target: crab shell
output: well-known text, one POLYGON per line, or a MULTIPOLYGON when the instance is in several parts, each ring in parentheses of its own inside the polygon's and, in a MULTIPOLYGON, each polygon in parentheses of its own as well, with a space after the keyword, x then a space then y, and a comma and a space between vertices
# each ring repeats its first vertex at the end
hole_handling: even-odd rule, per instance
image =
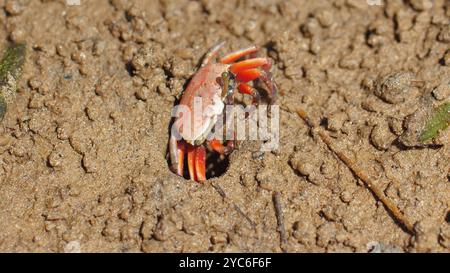
POLYGON ((175 123, 175 130, 186 142, 192 145, 200 145, 205 141, 217 121, 218 116, 222 114, 225 106, 224 101, 225 97, 222 97, 222 88, 220 81, 222 73, 227 72, 230 65, 218 63, 211 63, 199 69, 191 80, 182 96, 175 114, 176 118, 175 123), (198 103, 200 100, 201 104, 198 103), (191 110, 186 112, 186 110, 191 110))

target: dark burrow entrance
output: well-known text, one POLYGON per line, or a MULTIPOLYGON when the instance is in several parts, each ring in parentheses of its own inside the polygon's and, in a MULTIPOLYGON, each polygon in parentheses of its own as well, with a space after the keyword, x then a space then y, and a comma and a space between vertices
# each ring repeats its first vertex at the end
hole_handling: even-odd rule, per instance
POLYGON ((223 156, 216 152, 212 152, 208 151, 207 153, 206 168, 206 174, 208 179, 216 177, 219 177, 225 174, 228 169, 229 165, 229 156, 223 156))

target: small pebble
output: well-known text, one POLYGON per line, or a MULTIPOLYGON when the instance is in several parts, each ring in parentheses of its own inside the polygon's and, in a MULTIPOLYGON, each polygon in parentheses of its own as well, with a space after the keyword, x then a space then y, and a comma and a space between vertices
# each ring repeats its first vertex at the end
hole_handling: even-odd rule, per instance
POLYGON ((440 84, 440 85, 433 89, 432 93, 434 98, 437 100, 441 101, 447 99, 445 98, 450 98, 450 80, 449 82, 445 82, 440 84))
POLYGON ((433 1, 429 0, 409 0, 410 3, 413 8, 418 11, 423 11, 431 9, 433 6, 433 1))
POLYGON ((443 58, 443 61, 446 66, 450 66, 450 50, 446 52, 443 58))
POLYGON ((317 36, 311 39, 310 47, 310 51, 314 54, 317 55, 320 51, 322 47, 322 43, 321 38, 320 40, 317 36))
POLYGON ((310 221, 303 220, 295 222, 292 228, 293 229, 293 233, 292 234, 294 238, 298 240, 298 242, 304 245, 314 245, 316 240, 316 228, 310 221))
POLYGON ((339 131, 342 127, 345 121, 348 120, 348 117, 346 113, 341 111, 337 112, 335 112, 329 115, 328 118, 327 129, 335 132, 339 131))
POLYGON ((42 81, 41 81, 36 77, 32 77, 28 82, 29 86, 33 89, 37 89, 42 86, 42 81))
POLYGON ((48 162, 50 166, 54 168, 56 167, 60 167, 62 164, 63 159, 64 157, 62 153, 58 151, 54 150, 48 157, 48 162))
POLYGON ((94 173, 98 171, 98 167, 99 167, 94 156, 94 155, 88 153, 84 155, 82 160, 82 164, 84 168, 87 173, 94 173))
POLYGON ((87 57, 85 53, 80 51, 78 51, 73 53, 72 53, 71 57, 73 61, 74 61, 79 64, 84 64, 86 61, 87 57))
POLYGON ((20 28, 16 28, 11 32, 10 36, 11 40, 15 43, 21 43, 25 42, 26 38, 26 34, 24 30, 20 28))
POLYGON ((398 118, 390 117, 388 120, 388 124, 391 131, 391 132, 397 136, 400 136, 403 132, 403 120, 398 118))
POLYGON ((369 253, 403 253, 403 250, 399 247, 394 245, 390 245, 377 242, 371 242, 367 244, 367 248, 369 253))
POLYGON ((450 225, 448 224, 442 227, 439 234, 439 241, 440 245, 448 250, 450 250, 450 225))
POLYGON ((169 221, 162 218, 157 224, 155 229, 154 231, 153 238, 159 241, 165 241, 169 239, 170 235, 172 232, 173 228, 169 222, 169 221))
POLYGON ((210 238, 211 243, 215 245, 218 244, 222 244, 227 243, 228 236, 225 233, 221 233, 216 235, 211 236, 211 240, 210 238))
POLYGON ((340 195, 340 200, 341 198, 342 202, 346 203, 350 203, 353 199, 353 195, 349 192, 347 191, 343 191, 340 195))
POLYGON ((57 54, 61 56, 61 57, 65 57, 69 56, 69 51, 68 47, 62 44, 58 44, 57 46, 56 44, 56 50, 57 54))
POLYGON ((145 220, 142 224, 141 228, 140 233, 143 239, 150 239, 153 235, 153 229, 155 226, 155 222, 152 218, 151 220, 145 220))
POLYGON ((308 176, 310 175, 314 172, 315 166, 306 161, 303 161, 299 160, 295 162, 292 162, 293 166, 300 174, 304 176, 308 176))
POLYGON ((275 173, 268 169, 263 170, 257 174, 256 179, 258 182, 260 187, 266 190, 272 191, 277 189, 279 185, 283 182, 283 178, 279 173, 275 173))
POLYGON ((64 253, 81 253, 81 246, 79 242, 77 241, 72 241, 68 243, 67 243, 64 248, 64 253))
POLYGON ((320 10, 316 15, 316 17, 318 21, 322 27, 326 28, 330 27, 333 24, 334 20, 333 13, 330 11, 326 9, 322 9, 324 10, 320 10))
POLYGON ((14 0, 7 0, 5 4, 5 11, 10 15, 15 16, 19 15, 24 11, 24 7, 21 5, 20 1, 14 0))
POLYGON ((148 87, 144 86, 137 90, 135 94, 137 99, 145 101, 149 98, 150 94, 150 89, 148 87))
POLYGON ((447 24, 446 27, 443 27, 440 32, 438 36, 438 41, 445 43, 450 43, 450 29, 447 24))
POLYGON ((3 147, 9 145, 11 141, 11 137, 10 137, 6 135, 0 135, 0 146, 3 147))
POLYGON ((387 102, 394 104, 403 102, 414 97, 419 93, 414 83, 419 81, 414 81, 414 75, 409 72, 396 72, 396 73, 389 75, 386 77, 379 80, 378 85, 375 91, 375 95, 387 102))

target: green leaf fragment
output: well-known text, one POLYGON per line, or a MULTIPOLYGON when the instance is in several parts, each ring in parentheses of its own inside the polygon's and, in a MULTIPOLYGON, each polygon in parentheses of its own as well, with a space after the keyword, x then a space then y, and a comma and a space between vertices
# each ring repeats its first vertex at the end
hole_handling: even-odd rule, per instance
POLYGON ((450 122, 450 103, 445 103, 433 109, 433 110, 430 118, 425 125, 424 130, 420 136, 420 141, 423 143, 434 138, 440 131, 445 129, 449 126, 450 122))
POLYGON ((0 121, 2 120, 6 112, 7 107, 7 103, 14 94, 16 92, 18 80, 20 79, 26 55, 26 44, 10 44, 7 48, 0 62, 0 121))

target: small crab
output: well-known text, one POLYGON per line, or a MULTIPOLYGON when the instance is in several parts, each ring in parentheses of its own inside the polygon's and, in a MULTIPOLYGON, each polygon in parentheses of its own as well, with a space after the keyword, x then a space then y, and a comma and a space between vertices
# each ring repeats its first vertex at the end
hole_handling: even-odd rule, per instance
POLYGON ((181 97, 179 105, 190 111, 204 111, 195 122, 194 119, 195 114, 183 116, 180 110, 175 110, 175 118, 172 128, 169 142, 170 170, 182 177, 184 173, 184 159, 187 152, 188 170, 190 179, 197 181, 206 181, 206 148, 217 152, 222 155, 228 155, 234 148, 234 142, 229 140, 224 144, 221 140, 208 138, 213 128, 224 109, 226 104, 233 104, 233 96, 236 88, 240 93, 252 96, 254 104, 258 104, 260 99, 259 91, 247 83, 260 80, 266 86, 271 105, 276 100, 277 88, 270 72, 272 64, 271 60, 267 58, 259 58, 255 56, 259 49, 256 45, 235 51, 223 57, 217 62, 212 61, 225 43, 223 42, 213 47, 206 55, 200 68, 193 77, 181 97), (192 130, 186 130, 182 125, 188 121, 193 121, 192 130), (195 100, 201 98, 202 104, 200 109, 194 108, 195 100))

